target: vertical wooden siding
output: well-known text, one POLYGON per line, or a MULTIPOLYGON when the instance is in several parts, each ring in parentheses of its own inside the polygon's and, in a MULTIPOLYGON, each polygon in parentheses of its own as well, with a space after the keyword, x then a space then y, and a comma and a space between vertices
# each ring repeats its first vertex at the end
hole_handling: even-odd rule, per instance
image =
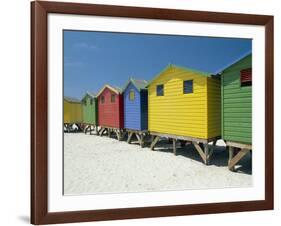
POLYGON ((90 124, 95 124, 96 126, 97 120, 97 100, 94 98, 92 98, 88 96, 84 98, 85 103, 82 103, 83 121, 83 123, 90 124), (91 98, 93 102, 92 106, 91 104, 91 98))
POLYGON ((82 107, 80 103, 69 102, 65 100, 64 101, 64 123, 81 123, 82 121, 82 107))
POLYGON ((207 107, 208 114, 207 112, 208 122, 207 124, 208 128, 208 138, 212 138, 214 137, 221 136, 221 87, 220 80, 218 79, 212 78, 208 78, 207 81, 207 103, 208 109, 207 107))
POLYGON ((141 130, 141 97, 139 92, 135 86, 131 83, 130 83, 123 94, 124 102, 124 128, 137 130, 141 130), (134 100, 130 100, 129 97, 130 90, 132 90, 133 89, 135 93, 135 98, 134 100))
POLYGON ((171 67, 163 72, 162 74, 149 85, 148 94, 148 124, 149 130, 155 132, 194 137, 203 139, 208 138, 207 127, 207 77, 202 76, 195 72, 189 72, 179 68, 171 67), (183 80, 193 80, 193 86, 194 93, 187 94, 183 94, 183 80), (156 96, 156 85, 164 83, 164 96, 156 96))
POLYGON ((123 117, 124 119, 123 110, 123 97, 121 94, 117 94, 111 90, 107 88, 105 88, 103 92, 98 96, 98 125, 103 126, 117 128, 123 128, 123 117), (115 102, 111 103, 111 94, 115 94, 115 102), (104 104, 101 101, 101 97, 104 96, 105 100, 104 104))
POLYGON ((252 143, 252 86, 240 86, 240 71, 247 68, 252 67, 252 59, 251 54, 235 64, 231 66, 223 72, 221 77, 222 91, 223 96, 222 99, 222 112, 223 116, 222 123, 222 131, 223 139, 228 141, 232 141, 244 143, 252 143))

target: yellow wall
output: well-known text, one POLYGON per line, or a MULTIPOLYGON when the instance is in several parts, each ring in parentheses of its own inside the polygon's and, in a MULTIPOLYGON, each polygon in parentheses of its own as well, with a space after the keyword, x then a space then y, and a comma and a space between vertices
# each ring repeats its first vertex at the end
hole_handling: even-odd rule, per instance
MULTIPOLYGON (((221 132, 216 130, 216 128, 220 128, 220 121, 217 126, 217 121, 211 124, 211 128, 208 128, 208 124, 212 120, 208 118, 207 85, 212 83, 212 79, 210 78, 210 83, 207 77, 193 71, 188 71, 184 69, 176 67, 170 67, 162 72, 160 76, 151 83, 148 88, 148 94, 149 104, 148 113, 149 115, 148 124, 150 132, 155 132, 182 136, 186 136, 204 139, 210 138, 210 136, 221 132), (183 94, 183 80, 193 80, 193 93, 187 94, 183 94), (164 96, 156 96, 156 85, 160 84, 164 84, 164 96)), ((212 118, 216 118, 216 111, 221 109, 218 107, 218 109, 209 111, 212 118)), ((208 91, 212 94, 212 88, 208 91)), ((214 103, 214 108, 218 105, 214 103)), ((216 98, 210 98, 216 100, 217 100, 217 95, 216 98)), ((217 104, 220 105, 220 99, 217 104)))
POLYGON ((65 100, 64 101, 64 123, 81 123, 82 121, 82 107, 80 103, 69 102, 65 100))
POLYGON ((208 78, 207 83, 207 88, 208 98, 207 96, 208 107, 207 112, 208 110, 208 137, 210 138, 218 136, 222 135, 221 134, 221 89, 220 80, 212 78, 208 78))

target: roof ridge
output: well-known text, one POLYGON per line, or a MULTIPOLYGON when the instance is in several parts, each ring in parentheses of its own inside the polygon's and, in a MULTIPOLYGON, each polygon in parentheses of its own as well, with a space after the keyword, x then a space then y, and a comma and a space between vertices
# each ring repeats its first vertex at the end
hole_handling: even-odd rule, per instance
POLYGON ((171 67, 174 67, 189 71, 195 72, 206 75, 211 75, 212 73, 207 72, 196 69, 191 68, 184 66, 182 66, 174 64, 170 64, 171 67))
POLYGON ((189 68, 184 66, 181 66, 174 64, 169 63, 165 68, 160 71, 157 75, 153 77, 153 79, 149 81, 146 87, 147 87, 163 73, 167 70, 174 67, 175 68, 176 68, 190 72, 194 72, 199 74, 203 76, 210 76, 213 74, 211 73, 205 72, 194 69, 189 68))
POLYGON ((82 98, 82 101, 87 95, 93 98, 96 98, 96 94, 92 93, 88 91, 86 91, 86 92, 82 98))
POLYGON ((68 96, 64 96, 64 99, 69 102, 76 102, 80 103, 80 100, 77 98, 68 96))
POLYGON ((138 79, 130 77, 127 81, 124 87, 122 92, 124 92, 127 88, 130 83, 131 83, 140 91, 144 89, 146 89, 146 85, 149 83, 147 81, 142 79, 138 79))
POLYGON ((107 88, 113 91, 118 94, 122 93, 122 89, 118 87, 113 86, 108 84, 105 84, 99 91, 96 95, 97 98, 102 92, 103 92, 105 88, 107 88))
POLYGON ((215 74, 217 74, 221 73, 228 68, 242 60, 247 57, 251 55, 252 55, 252 50, 251 50, 249 51, 248 51, 242 54, 230 63, 227 64, 216 71, 215 74))

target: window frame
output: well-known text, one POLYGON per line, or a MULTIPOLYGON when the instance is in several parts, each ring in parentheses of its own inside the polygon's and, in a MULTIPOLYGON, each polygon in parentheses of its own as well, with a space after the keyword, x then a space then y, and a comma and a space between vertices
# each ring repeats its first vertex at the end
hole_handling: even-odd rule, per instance
POLYGON ((183 94, 190 94, 194 93, 194 87, 193 83, 194 85, 193 79, 188 79, 190 80, 183 80, 183 94), (185 83, 187 82, 191 82, 191 92, 185 92, 185 83))
POLYGON ((156 96, 160 96, 164 96, 164 84, 160 84, 156 85, 156 96), (161 87, 162 85, 162 93, 163 94, 159 95, 158 91, 158 87, 161 87))
POLYGON ((111 103, 115 103, 115 99, 116 97, 115 98, 116 94, 111 94, 111 103))
POLYGON ((135 90, 134 89, 130 89, 129 94, 129 101, 134 101, 135 99, 135 90), (133 98, 131 98, 131 93, 133 93, 133 98))
MULTIPOLYGON (((252 87, 252 69, 251 67, 249 68, 241 69, 240 72, 240 87, 252 87), (243 74, 241 74, 245 71, 247 71, 249 70, 250 72, 250 80, 242 81, 242 78, 243 74)), ((246 73, 248 72, 244 72, 246 73)))
POLYGON ((101 103, 104 104, 105 102, 105 97, 103 96, 101 96, 101 103))

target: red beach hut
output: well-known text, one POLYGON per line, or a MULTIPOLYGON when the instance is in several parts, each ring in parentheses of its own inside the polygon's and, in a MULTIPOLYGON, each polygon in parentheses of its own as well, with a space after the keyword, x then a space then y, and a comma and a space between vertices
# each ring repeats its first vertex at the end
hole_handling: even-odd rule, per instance
POLYGON ((119 141, 120 140, 122 139, 124 124, 123 101, 122 89, 108 85, 106 85, 98 92, 97 96, 98 100, 98 125, 100 126, 99 133, 102 136, 106 131, 109 137, 110 137, 112 133, 115 133, 119 141))

